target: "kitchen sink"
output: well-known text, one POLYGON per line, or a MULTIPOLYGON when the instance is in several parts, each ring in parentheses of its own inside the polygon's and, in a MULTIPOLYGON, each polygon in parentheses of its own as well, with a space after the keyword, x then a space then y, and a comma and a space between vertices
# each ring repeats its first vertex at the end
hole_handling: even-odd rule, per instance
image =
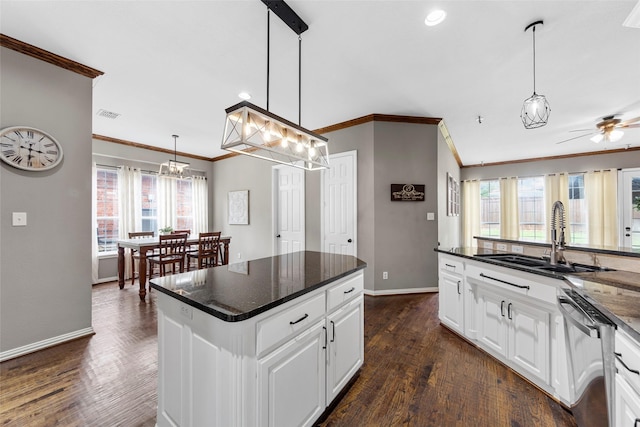
POLYGON ((479 254, 474 256, 481 258, 488 259, 509 265, 516 265, 536 270, 546 271, 560 273, 576 273, 600 271, 616 271, 609 268, 589 265, 576 263, 562 264, 551 265, 547 259, 523 255, 506 253, 502 253, 500 254, 479 254))

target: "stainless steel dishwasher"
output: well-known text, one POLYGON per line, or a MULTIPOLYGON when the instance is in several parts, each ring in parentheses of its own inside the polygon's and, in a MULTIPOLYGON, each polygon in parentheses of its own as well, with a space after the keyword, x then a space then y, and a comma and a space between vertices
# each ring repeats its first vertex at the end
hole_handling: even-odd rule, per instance
POLYGON ((572 412, 579 427, 614 427, 613 395, 614 389, 615 360, 614 355, 614 337, 615 325, 577 292, 571 289, 560 289, 558 297, 558 305, 564 317, 565 334, 566 344, 569 360, 569 375, 572 398, 572 412))

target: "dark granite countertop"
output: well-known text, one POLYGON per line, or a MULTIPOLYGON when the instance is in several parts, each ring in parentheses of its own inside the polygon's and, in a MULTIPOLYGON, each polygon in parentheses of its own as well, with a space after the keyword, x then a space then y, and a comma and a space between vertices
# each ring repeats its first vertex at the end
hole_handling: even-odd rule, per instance
POLYGON ((366 267, 366 263, 352 256, 340 255, 309 251, 302 251, 284 255, 270 257, 151 279, 151 286, 157 290, 227 322, 235 322, 248 319, 337 280, 366 267))
MULTIPOLYGON (((611 255, 635 257, 640 257, 640 249, 636 248, 601 246, 595 246, 591 245, 589 246, 576 244, 570 245, 565 245, 565 250, 573 250, 587 252, 594 252, 611 255)), ((474 236, 475 239, 489 240, 498 242, 502 242, 514 244, 521 244, 535 246, 551 247, 551 242, 545 242, 522 240, 524 239, 514 240, 492 237, 474 236)))
POLYGON ((576 290, 620 328, 624 330, 640 342, 640 272, 626 271, 601 271, 578 273, 558 273, 538 270, 516 265, 507 265, 503 263, 477 256, 483 254, 504 252, 478 248, 453 248, 448 250, 436 248, 437 252, 451 254, 491 264, 563 280, 569 286, 576 290))

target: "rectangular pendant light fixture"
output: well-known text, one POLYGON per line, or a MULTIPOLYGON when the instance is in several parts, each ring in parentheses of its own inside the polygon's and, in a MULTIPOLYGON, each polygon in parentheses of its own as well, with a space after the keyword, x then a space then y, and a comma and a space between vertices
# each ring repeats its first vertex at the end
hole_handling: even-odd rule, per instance
POLYGON ((329 168, 328 139, 254 105, 246 100, 226 109, 226 116, 225 129, 221 148, 230 151, 311 171, 329 168))

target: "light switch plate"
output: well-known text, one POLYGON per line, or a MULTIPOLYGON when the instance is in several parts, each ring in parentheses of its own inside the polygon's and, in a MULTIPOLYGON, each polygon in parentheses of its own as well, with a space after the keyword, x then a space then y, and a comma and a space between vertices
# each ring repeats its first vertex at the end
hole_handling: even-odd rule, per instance
POLYGON ((507 245, 503 243, 497 243, 496 246, 496 250, 501 251, 507 251, 507 245))
POLYGON ((12 215, 12 225, 15 226, 26 226, 27 224, 27 213, 25 212, 13 212, 12 215))
POLYGON ((517 245, 512 245, 511 248, 512 252, 515 253, 523 254, 523 246, 517 245))
POLYGON ((493 243, 491 242, 483 242, 483 248, 486 249, 493 249, 493 243))
POLYGON ((428 212, 427 215, 427 220, 431 220, 429 221, 435 220, 435 213, 433 212, 428 212))

